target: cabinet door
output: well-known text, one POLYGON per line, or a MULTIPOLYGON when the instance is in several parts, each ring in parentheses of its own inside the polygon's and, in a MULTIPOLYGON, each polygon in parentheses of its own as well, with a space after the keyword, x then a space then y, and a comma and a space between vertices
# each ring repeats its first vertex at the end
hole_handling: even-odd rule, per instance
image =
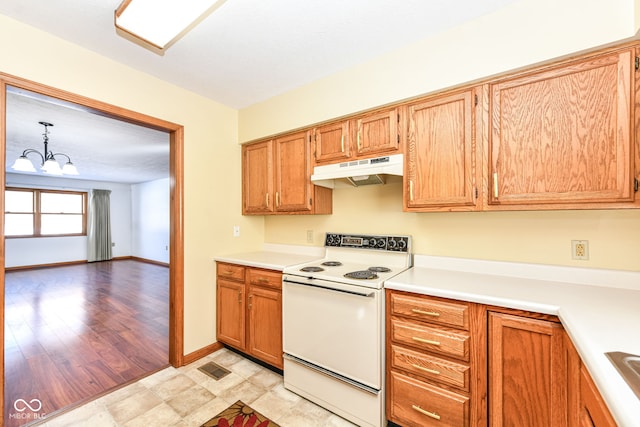
POLYGON ((241 350, 245 350, 245 297, 244 293, 245 285, 218 278, 217 283, 216 319, 217 321, 216 331, 218 340, 241 350))
POLYGON ((283 368, 282 345, 282 295, 280 291, 253 286, 249 286, 248 305, 249 343, 248 352, 254 356, 272 365, 282 369, 283 368))
POLYGON ((618 52, 524 75, 492 84, 490 88, 492 121, 489 145, 490 166, 489 183, 490 192, 488 205, 535 205, 544 209, 546 204, 575 204, 617 202, 633 200, 632 147, 631 134, 633 97, 632 50, 618 52))
POLYGON ((495 427, 504 426, 536 427, 541 426, 567 426, 567 403, 565 361, 566 357, 563 347, 563 330, 560 324, 552 322, 498 313, 489 312, 489 365, 488 369, 490 425, 495 427))
POLYGON ((400 136, 398 130, 398 126, 400 119, 399 108, 369 114, 352 120, 352 127, 355 134, 354 140, 356 141, 356 156, 368 156, 381 153, 397 151, 400 146, 400 136))
POLYGON ((326 163, 337 162, 348 159, 350 156, 349 131, 349 121, 340 122, 329 124, 315 128, 313 132, 315 148, 315 163, 326 163))
POLYGON ((311 172, 310 149, 309 132, 300 132, 279 138, 274 141, 275 147, 275 211, 283 212, 311 211, 311 193, 312 185, 310 180, 311 172))
POLYGON ((273 148, 271 140, 258 143, 246 145, 242 147, 243 155, 243 214, 263 214, 273 212, 273 148))
POLYGON ((475 99, 472 89, 462 92, 414 103, 408 106, 408 119, 409 123, 407 176, 405 178, 405 208, 409 211, 419 211, 425 208, 446 207, 466 207, 471 210, 476 203, 476 189, 475 162, 476 150, 473 130, 474 116, 472 99, 475 99))

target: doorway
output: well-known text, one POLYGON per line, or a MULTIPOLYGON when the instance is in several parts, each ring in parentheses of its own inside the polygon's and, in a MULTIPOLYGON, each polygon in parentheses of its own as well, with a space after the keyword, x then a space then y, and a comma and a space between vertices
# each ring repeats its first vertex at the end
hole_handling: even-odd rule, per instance
MULTIPOLYGON (((184 301, 183 284, 184 263, 183 256, 183 152, 183 127, 179 125, 67 92, 12 76, 0 73, 0 145, 0 150, 6 152, 6 104, 8 87, 25 90, 58 100, 63 103, 70 103, 88 112, 149 128, 169 133, 169 180, 170 184, 169 207, 169 300, 169 363, 175 367, 183 365, 183 305, 184 301)), ((0 319, 5 323, 4 307, 5 283, 5 272, 3 267, 0 271, 0 319)), ((4 382, 5 376, 3 368, 0 389, 0 405, 5 397, 4 382)), ((0 332, 2 366, 4 367, 4 327, 0 332)), ((4 238, 0 250, 0 261, 4 267, 6 258, 4 238)), ((3 172, 0 187, 4 195, 6 185, 5 174, 3 172)), ((6 170, 6 159, 4 155, 0 161, 3 171, 6 170)), ((4 227, 4 215, 1 215, 0 226, 4 227)), ((0 202, 4 212, 4 196, 0 202)))

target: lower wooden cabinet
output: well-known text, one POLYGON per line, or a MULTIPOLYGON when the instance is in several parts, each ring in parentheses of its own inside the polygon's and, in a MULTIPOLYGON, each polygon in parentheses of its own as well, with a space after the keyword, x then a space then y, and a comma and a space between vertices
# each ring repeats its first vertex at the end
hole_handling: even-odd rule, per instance
POLYGON ((478 356, 484 353, 484 328, 486 324, 479 305, 458 301, 451 301, 396 291, 387 291, 387 394, 387 416, 390 421, 403 426, 473 426, 486 424, 486 412, 485 403, 486 395, 484 357, 480 360, 478 356))
POLYGON ((248 300, 248 345, 247 352, 257 358, 279 368, 283 368, 282 349, 282 291, 265 288, 259 286, 249 285, 248 300))
POLYGON ((387 419, 400 426, 428 426, 615 427, 615 422, 567 334, 556 317, 552 316, 392 290, 387 291, 387 419))
POLYGON ((470 400, 467 395, 450 391, 423 381, 392 371, 390 375, 390 382, 388 386, 393 397, 389 409, 390 418, 395 422, 408 426, 430 426, 465 427, 470 426, 470 400))
POLYGON ((502 426, 536 427, 541 426, 565 426, 567 414, 566 391, 566 363, 563 354, 563 327, 558 323, 501 313, 489 312, 488 342, 489 354, 488 364, 489 406, 490 425, 497 427, 502 426))
POLYGON ((568 427, 616 427, 616 423, 596 387, 588 371, 582 362, 576 350, 568 336, 565 333, 565 346, 567 361, 567 380, 568 388, 567 392, 568 406, 568 427))
POLYGON ((217 266, 216 317, 217 323, 216 328, 217 340, 280 369, 283 369, 282 344, 282 297, 281 284, 282 276, 281 272, 218 262, 217 266))

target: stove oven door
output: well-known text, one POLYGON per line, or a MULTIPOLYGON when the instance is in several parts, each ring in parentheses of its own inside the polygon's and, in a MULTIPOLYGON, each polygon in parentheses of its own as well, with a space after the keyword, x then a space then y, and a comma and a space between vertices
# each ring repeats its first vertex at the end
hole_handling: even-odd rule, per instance
POLYGON ((305 278, 285 276, 283 283, 283 347, 286 354, 376 390, 381 390, 383 379, 382 365, 384 334, 384 306, 382 290, 305 278))

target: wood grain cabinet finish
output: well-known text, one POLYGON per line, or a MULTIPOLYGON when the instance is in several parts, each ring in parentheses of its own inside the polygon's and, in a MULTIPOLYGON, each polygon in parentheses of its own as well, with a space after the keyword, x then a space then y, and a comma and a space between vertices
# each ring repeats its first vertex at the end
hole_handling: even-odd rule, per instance
POLYGON ((582 362, 573 344, 565 332, 564 339, 567 361, 567 379, 568 389, 567 393, 568 407, 568 427, 616 427, 617 425, 591 377, 588 371, 582 362))
POLYGON ((332 210, 332 190, 326 188, 313 185, 310 180, 311 174, 311 163, 310 136, 309 132, 299 132, 281 136, 276 139, 243 145, 242 149, 243 157, 243 215, 291 214, 330 214, 332 210))
POLYGON ((218 262, 217 266, 216 315, 216 326, 217 340, 280 369, 283 369, 282 344, 282 299, 281 284, 282 276, 281 272, 218 262))
POLYGON ((224 263, 217 263, 216 315, 216 333, 218 341, 226 343, 240 350, 245 350, 246 344, 245 314, 246 308, 245 304, 246 299, 245 288, 245 267, 224 263))
POLYGON ((488 372, 490 425, 497 427, 504 426, 536 427, 541 426, 567 426, 566 360, 563 337, 564 331, 560 323, 501 313, 488 312, 489 349, 488 372))
POLYGON ((480 357, 486 350, 482 343, 485 339, 483 314, 480 306, 459 301, 453 301, 398 291, 388 290, 386 295, 388 312, 387 319, 387 416, 390 421, 405 426, 462 426, 486 424, 486 395, 484 362, 487 357, 480 357))
POLYGON ((489 186, 488 209, 543 209, 594 208, 634 201, 634 141, 632 130, 635 86, 634 75, 634 49, 628 48, 522 74, 490 83, 490 103, 491 125, 488 144, 489 166, 489 186))
POLYGON ((273 201, 274 195, 273 184, 274 186, 273 169, 273 148, 272 141, 264 141, 257 143, 250 144, 242 147, 243 191, 243 214, 266 214, 274 212, 274 206, 273 201))
POLYGON ((408 125, 407 152, 404 183, 404 207, 406 211, 450 210, 476 210, 481 208, 479 194, 482 182, 481 151, 476 143, 477 135, 481 128, 477 122, 479 118, 481 89, 472 88, 459 92, 440 95, 411 103, 407 107, 408 125))
POLYGON ((401 150, 401 136, 400 132, 401 124, 401 118, 400 107, 371 112, 357 117, 351 120, 352 137, 355 147, 355 157, 369 157, 381 155, 388 153, 393 154, 401 150))
POLYGON ((317 165, 337 163, 398 153, 402 151, 401 118, 401 106, 368 112, 348 119, 319 126, 313 129, 314 152, 314 160, 317 165))
POLYGON ((282 334, 282 291, 253 285, 249 285, 248 300, 248 347, 247 352, 255 357, 281 369, 283 368, 282 334))
POLYGON ((332 163, 338 163, 346 160, 351 157, 351 146, 349 138, 349 121, 346 120, 323 125, 313 129, 314 155, 315 164, 332 163))

